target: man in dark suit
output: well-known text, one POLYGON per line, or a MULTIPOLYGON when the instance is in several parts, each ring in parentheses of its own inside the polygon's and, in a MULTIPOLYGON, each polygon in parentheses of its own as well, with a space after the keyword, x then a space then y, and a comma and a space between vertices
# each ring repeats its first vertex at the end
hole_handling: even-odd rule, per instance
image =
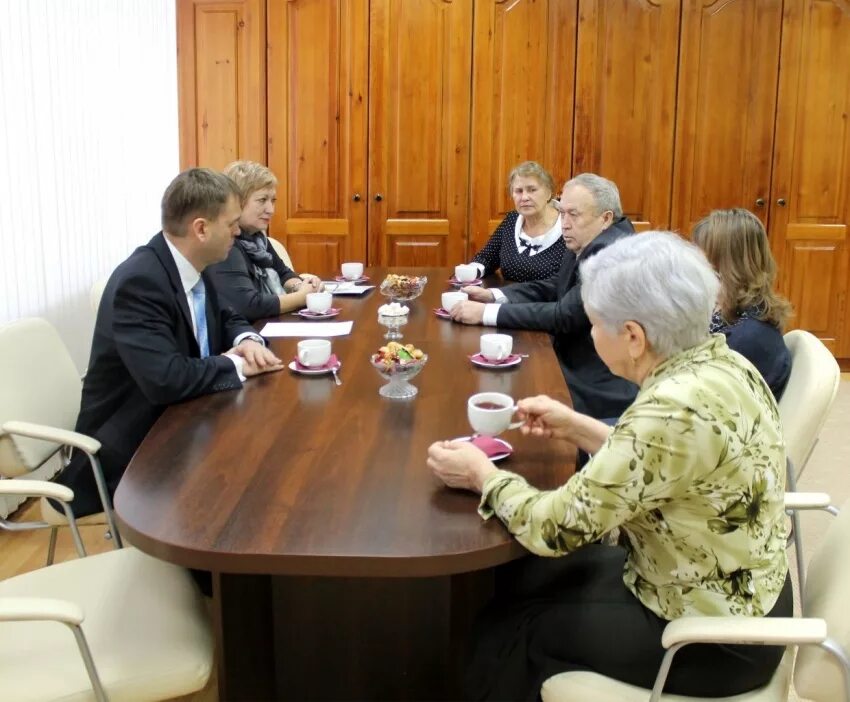
MULTIPOLYGON (((241 388, 244 378, 282 368, 281 361, 268 349, 246 320, 221 304, 204 269, 226 257, 239 231, 240 201, 235 185, 224 175, 198 167, 179 174, 166 189, 162 202, 162 231, 132 253, 111 275, 100 303, 76 430, 97 439, 102 445, 99 455, 109 495, 113 494, 126 467, 148 431, 167 406, 205 394, 241 388)), ((86 456, 77 453, 57 480, 74 489, 73 511, 78 517, 103 510, 86 456)))
POLYGON ((543 330, 553 335, 553 343, 576 410, 599 419, 618 417, 635 398, 637 386, 612 374, 596 353, 591 336, 591 324, 582 306, 579 268, 582 262, 618 239, 634 232, 633 226, 623 214, 618 189, 614 183, 595 174, 585 173, 577 176, 564 185, 559 204, 563 237, 567 248, 558 273, 548 279, 510 285, 500 289, 469 286, 462 289, 471 299, 456 305, 451 311, 453 320, 468 324, 482 324, 505 328, 543 330))

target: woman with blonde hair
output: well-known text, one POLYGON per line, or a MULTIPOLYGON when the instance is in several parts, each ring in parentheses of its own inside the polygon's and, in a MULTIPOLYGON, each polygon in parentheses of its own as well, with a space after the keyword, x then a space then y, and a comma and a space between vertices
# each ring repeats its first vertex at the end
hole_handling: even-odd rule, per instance
POLYGON ((785 325, 792 312, 790 303, 775 292, 776 266, 764 227, 759 219, 745 208, 715 210, 696 224, 692 233, 693 242, 701 248, 718 274, 721 285, 716 308, 709 330, 725 334, 730 348, 745 356, 761 373, 777 400, 784 390, 791 370, 791 358, 782 338, 785 325))
POLYGON ((234 309, 250 321, 279 315, 305 306, 307 293, 321 290, 323 284, 315 275, 300 276, 285 265, 269 242, 267 231, 275 208, 277 180, 272 171, 262 164, 250 161, 236 161, 227 166, 224 172, 236 185, 240 194, 242 210, 239 221, 240 232, 226 260, 209 268, 218 289, 234 309))
POLYGON ((559 213, 554 200, 555 186, 551 173, 534 161, 526 161, 513 168, 508 177, 508 190, 515 204, 515 210, 508 213, 483 248, 476 254, 471 263, 477 267, 480 276, 489 275, 500 269, 505 281, 520 282, 545 279, 558 274, 565 247, 562 237, 559 213))

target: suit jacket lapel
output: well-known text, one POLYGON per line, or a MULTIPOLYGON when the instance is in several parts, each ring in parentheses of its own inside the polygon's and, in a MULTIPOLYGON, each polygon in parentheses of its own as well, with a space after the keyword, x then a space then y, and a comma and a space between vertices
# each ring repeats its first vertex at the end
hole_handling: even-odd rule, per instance
MULTIPOLYGON (((189 333, 188 335, 194 347, 194 353, 200 357, 200 352, 195 335, 187 299, 175 262, 161 231, 153 237, 149 244, 156 254, 167 273, 171 286, 189 333)), ((210 315, 207 315, 208 325, 210 315)))

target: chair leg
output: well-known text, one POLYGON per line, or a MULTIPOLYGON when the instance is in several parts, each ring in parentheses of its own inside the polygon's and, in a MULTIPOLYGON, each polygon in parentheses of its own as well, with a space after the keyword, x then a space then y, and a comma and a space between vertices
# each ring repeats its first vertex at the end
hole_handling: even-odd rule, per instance
POLYGON ((46 565, 49 566, 53 564, 55 555, 56 544, 58 532, 58 527, 51 527, 50 534, 48 550, 46 565))
MULTIPOLYGON (((798 587, 801 603, 803 600, 803 594, 805 591, 805 573, 804 558, 800 525, 799 510, 791 510, 790 515, 792 526, 792 537, 794 542, 798 576, 798 587)), ((786 460, 786 490, 789 492, 796 492, 796 477, 793 463, 788 457, 786 460)))

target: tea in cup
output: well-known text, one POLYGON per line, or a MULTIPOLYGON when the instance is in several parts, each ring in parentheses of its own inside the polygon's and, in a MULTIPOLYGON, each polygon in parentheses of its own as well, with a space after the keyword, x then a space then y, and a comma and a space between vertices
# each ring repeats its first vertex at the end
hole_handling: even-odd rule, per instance
POLYGON ((476 279, 478 275, 478 270, 477 266, 470 264, 460 264, 455 267, 455 279, 459 282, 470 282, 476 279))
POLYGON ((346 279, 352 281, 358 280, 362 277, 364 269, 363 263, 357 262, 346 262, 341 265, 342 276, 346 279))
POLYGON ((487 361, 503 361, 511 355, 512 349, 512 336, 505 334, 490 333, 481 335, 480 340, 480 353, 487 361))
POLYGON ((304 366, 315 368, 325 366, 331 358, 331 342, 326 339, 307 339, 298 342, 297 347, 297 358, 299 363, 304 366))
POLYGON ((329 292, 314 292, 306 294, 306 306, 309 311, 316 314, 324 314, 331 308, 332 302, 332 294, 329 292))
POLYGON ((449 312, 457 303, 468 300, 468 294, 463 292, 455 291, 442 293, 441 299, 442 309, 449 312))
POLYGON ((523 425, 523 421, 511 422, 512 417, 517 408, 512 397, 503 393, 489 392, 483 392, 471 396, 468 401, 467 411, 469 423, 476 434, 487 436, 495 436, 509 429, 515 429, 523 425))

